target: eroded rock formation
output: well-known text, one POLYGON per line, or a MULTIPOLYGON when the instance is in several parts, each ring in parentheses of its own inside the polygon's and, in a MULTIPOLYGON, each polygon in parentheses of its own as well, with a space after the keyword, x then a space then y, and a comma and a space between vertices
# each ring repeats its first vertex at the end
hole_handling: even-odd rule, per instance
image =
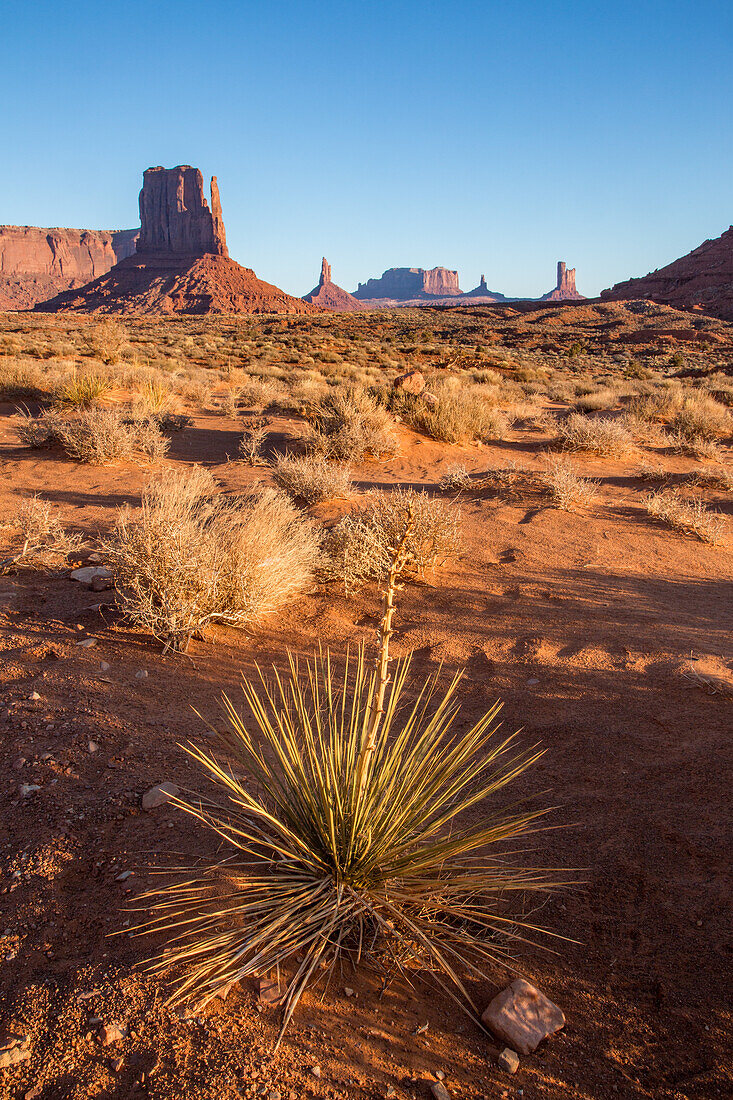
POLYGON ((199 170, 184 165, 172 169, 152 168, 146 171, 140 198, 141 230, 136 252, 81 288, 72 289, 36 306, 43 312, 67 311, 158 314, 181 313, 190 314, 251 312, 303 313, 316 312, 315 307, 259 279, 251 269, 244 268, 229 258, 216 178, 211 179, 211 209, 203 195, 203 180, 199 170))
POLYGON ((680 309, 696 309, 727 320, 733 320, 733 225, 717 238, 707 240, 697 248, 666 266, 643 277, 629 279, 601 292, 602 299, 648 299, 680 309))
POLYGON ((160 253, 193 255, 198 256, 209 254, 228 256, 224 226, 216 176, 211 179, 211 210, 204 195, 203 178, 200 170, 187 165, 167 169, 160 167, 148 168, 144 173, 139 199, 141 227, 137 247, 138 253, 160 253))
POLYGON ((568 269, 565 262, 558 260, 557 267, 557 283, 554 289, 542 296, 541 301, 550 301, 583 300, 585 296, 579 293, 576 288, 576 268, 568 269))
POLYGON ((302 297, 304 301, 329 310, 344 312, 364 309, 362 303, 338 285, 332 282, 331 275, 331 266, 324 257, 322 261, 320 277, 317 286, 307 294, 302 297))
POLYGON ((80 286, 105 273, 118 262, 134 252, 138 229, 97 231, 62 228, 44 228, 28 226, 0 226, 0 309, 26 309, 63 291, 80 286))
POLYGON ((486 302, 502 301, 506 300, 505 295, 497 291, 493 291, 488 288, 484 275, 482 273, 479 285, 472 290, 465 293, 462 297, 468 299, 480 299, 486 302))
POLYGON ((419 268, 394 268, 386 270, 379 279, 371 278, 365 283, 360 283, 353 296, 359 299, 389 299, 397 301, 456 296, 461 294, 457 271, 439 267, 427 270, 419 268))

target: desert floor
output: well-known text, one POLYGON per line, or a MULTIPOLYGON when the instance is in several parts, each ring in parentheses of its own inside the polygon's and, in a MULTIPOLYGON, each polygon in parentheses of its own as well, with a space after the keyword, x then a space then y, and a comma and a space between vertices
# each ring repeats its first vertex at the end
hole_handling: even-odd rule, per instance
MULTIPOLYGON (((215 851, 213 839, 175 809, 141 810, 142 792, 165 779, 194 790, 203 783, 179 744, 208 737, 194 706, 215 725, 222 691, 236 696, 239 678, 259 664, 283 666, 287 650, 307 656, 319 641, 338 658, 361 640, 373 647, 381 597, 375 583, 347 596, 338 583, 323 583, 255 630, 214 629, 184 655, 162 654, 160 644, 121 621, 113 590, 97 594, 68 578, 71 564, 48 570, 22 568, 0 577, 1 944, 0 1015, 4 1031, 29 1037, 31 1058, 0 1073, 0 1096, 61 1100, 143 1096, 170 1098, 427 1096, 439 1070, 454 1097, 595 1098, 705 1098, 730 1094, 730 771, 731 699, 724 686, 733 656, 731 494, 706 488, 706 500, 729 518, 726 539, 715 547, 664 527, 644 512, 638 456, 577 456, 578 472, 600 482, 596 504, 570 513, 542 498, 489 491, 441 493, 437 483, 456 461, 476 474, 514 462, 538 470, 549 437, 545 428, 516 425, 503 440, 480 446, 437 442, 399 424, 399 454, 354 467, 356 489, 413 485, 460 508, 463 543, 459 558, 422 584, 406 585, 398 605, 396 652, 414 652, 414 671, 466 669, 461 720, 468 723, 497 699, 504 700, 503 727, 546 753, 519 781, 519 795, 553 805, 552 829, 535 837, 531 861, 575 874, 580 884, 548 897, 533 919, 567 940, 517 950, 516 968, 564 1009, 567 1025, 508 1077, 496 1065, 497 1044, 428 984, 382 983, 367 970, 345 973, 320 995, 307 993, 276 1055, 277 1013, 258 1004, 254 986, 240 986, 187 1020, 165 1006, 166 987, 137 968, 152 946, 126 933, 126 905, 153 882, 152 869, 215 851), (99 1043, 97 1021, 124 1026, 126 1037, 106 1048, 99 1043), (716 668, 719 680, 695 674, 716 668)), ((0 404, 0 518, 10 521, 19 498, 38 493, 56 507, 66 526, 85 535, 84 559, 126 503, 135 507, 156 466, 127 460, 99 467, 23 446, 15 433, 18 402, 0 404)), ((237 444, 247 416, 193 409, 191 426, 173 436, 165 466, 204 463, 227 493, 271 475, 238 459, 237 444)), ((301 429, 298 415, 277 414, 271 418, 272 440, 281 450, 301 429)), ((654 456, 673 479, 701 466, 700 460, 660 449, 654 456)), ((482 1005, 512 979, 499 966, 472 992, 482 1005)), ((339 501, 311 506, 314 518, 331 523, 346 507, 339 501)))

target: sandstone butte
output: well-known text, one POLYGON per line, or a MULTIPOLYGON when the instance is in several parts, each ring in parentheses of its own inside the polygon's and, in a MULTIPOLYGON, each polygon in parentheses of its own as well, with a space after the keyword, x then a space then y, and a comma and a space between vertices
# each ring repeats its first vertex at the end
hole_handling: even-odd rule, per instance
POLYGON ((568 269, 565 262, 558 260, 557 269, 557 282, 555 288, 542 296, 541 301, 578 301, 585 300, 583 295, 576 290, 576 268, 568 269))
POLYGON ((342 312, 366 309, 365 305, 345 290, 333 282, 331 276, 331 266, 324 257, 322 261, 320 277, 317 286, 307 294, 303 296, 303 301, 334 311, 342 312))
POLYGON ((485 302, 507 301, 506 296, 500 292, 489 290, 483 273, 480 278, 480 283, 472 290, 463 294, 461 299, 478 299, 485 302))
POLYGON ((211 207, 206 201, 201 171, 190 166, 182 165, 174 168, 153 167, 145 171, 139 201, 141 226, 135 253, 122 260, 100 277, 77 289, 72 289, 36 306, 37 310, 45 312, 78 311, 132 314, 283 313, 293 314, 319 312, 318 308, 259 279, 252 270, 241 266, 229 257, 216 177, 211 180, 211 207))
POLYGON ((134 253, 139 229, 97 231, 81 229, 0 225, 0 310, 15 310, 30 309, 36 304, 62 292, 83 285, 107 272, 118 262, 134 253))
POLYGON ((647 299, 679 309, 701 311, 728 321, 733 320, 733 225, 716 239, 709 239, 688 254, 643 277, 634 278, 615 284, 612 288, 602 291, 600 298, 616 300, 647 299))
POLYGON ((457 271, 439 267, 427 270, 420 268, 392 268, 385 271, 380 278, 371 278, 365 283, 360 283, 353 296, 360 300, 386 299, 398 301, 408 301, 441 298, 461 295, 457 271))

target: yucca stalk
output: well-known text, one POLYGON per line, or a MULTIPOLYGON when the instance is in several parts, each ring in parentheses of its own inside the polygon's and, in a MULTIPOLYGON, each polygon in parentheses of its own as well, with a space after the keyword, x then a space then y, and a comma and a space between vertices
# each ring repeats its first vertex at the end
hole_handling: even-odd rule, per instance
POLYGON ((223 696, 226 729, 219 734, 221 755, 190 744, 185 749, 226 798, 179 801, 179 806, 221 837, 230 852, 224 859, 195 868, 184 880, 147 895, 153 911, 141 930, 167 933, 168 947, 151 965, 152 971, 173 968, 178 980, 171 999, 205 1001, 233 981, 274 971, 284 974, 282 1035, 305 988, 341 961, 368 960, 407 973, 429 974, 475 1014, 465 978, 482 978, 488 961, 506 959, 514 942, 538 930, 518 920, 509 900, 513 893, 550 888, 549 875, 533 868, 516 869, 509 846, 532 831, 544 810, 511 810, 499 804, 498 794, 542 754, 535 748, 516 749, 515 736, 495 741, 498 702, 466 732, 457 732, 459 672, 444 691, 438 688, 439 673, 429 677, 415 697, 408 699, 409 657, 396 662, 393 676, 389 676, 389 639, 400 572, 409 556, 409 516, 404 536, 393 552, 393 567, 383 606, 378 659, 370 673, 363 648, 346 658, 341 676, 334 671, 329 653, 319 653, 301 669, 291 654, 287 674, 242 683, 247 719, 223 696))

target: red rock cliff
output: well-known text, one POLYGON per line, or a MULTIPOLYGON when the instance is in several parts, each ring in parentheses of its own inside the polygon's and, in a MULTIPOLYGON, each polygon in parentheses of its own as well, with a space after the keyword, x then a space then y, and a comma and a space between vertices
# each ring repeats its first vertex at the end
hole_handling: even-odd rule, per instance
POLYGON ((173 168, 153 167, 144 171, 143 184, 139 197, 141 228, 137 248, 138 253, 161 253, 200 256, 208 254, 228 256, 224 226, 216 176, 211 179, 211 210, 204 195, 203 178, 200 170, 186 165, 173 168))
POLYGON ((556 286, 553 290, 542 296, 541 300, 548 301, 581 300, 585 297, 579 293, 576 288, 576 268, 568 269, 565 262, 558 260, 557 267, 557 282, 556 286))
POLYGON ((0 309, 26 309, 65 290, 78 287, 108 272, 113 265, 134 252, 138 230, 101 231, 23 226, 0 226, 0 309))
POLYGON ((382 299, 409 300, 419 298, 461 295, 457 271, 439 267, 427 270, 418 268, 394 268, 386 270, 379 279, 370 279, 365 283, 361 283, 353 295, 360 299, 382 299))

